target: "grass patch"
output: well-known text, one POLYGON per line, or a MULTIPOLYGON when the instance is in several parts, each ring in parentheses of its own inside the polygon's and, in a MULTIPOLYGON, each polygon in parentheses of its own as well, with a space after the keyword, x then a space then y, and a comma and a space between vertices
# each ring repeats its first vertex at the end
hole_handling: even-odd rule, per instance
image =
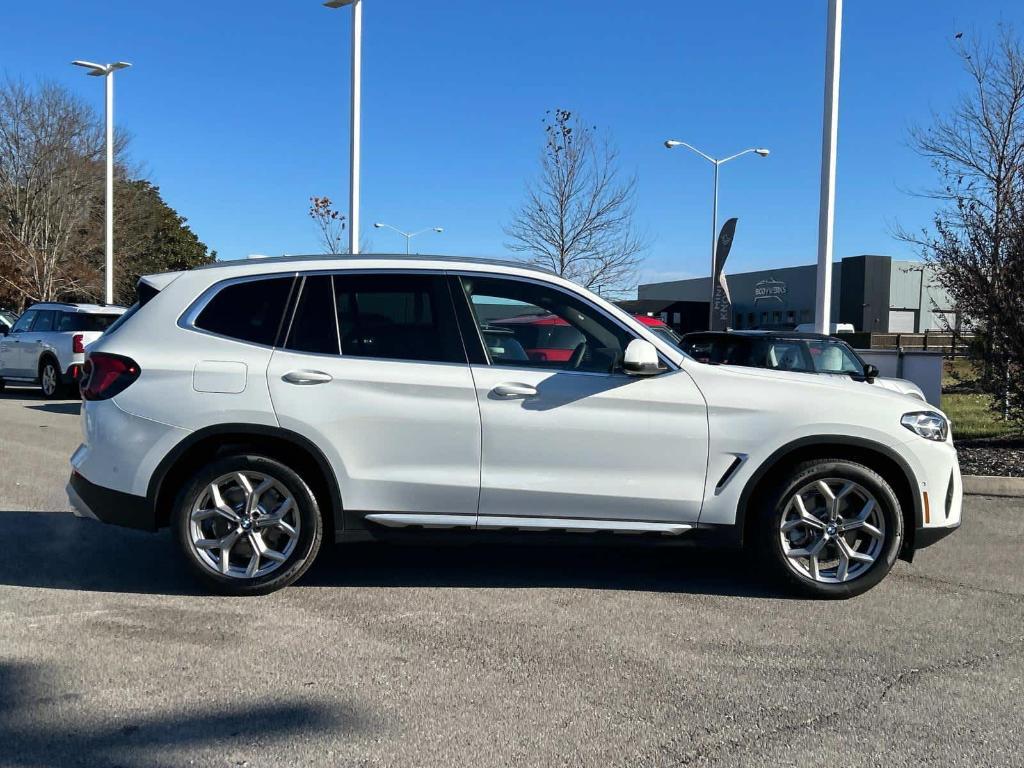
POLYGON ((991 397, 984 394, 962 393, 964 394, 942 394, 942 408, 952 422, 952 429, 955 440, 963 439, 1001 437, 1016 434, 1016 430, 994 414, 990 408, 991 397))
POLYGON ((976 391, 975 381, 977 377, 975 363, 966 359, 944 360, 942 380, 942 408, 950 418, 955 439, 991 438, 1019 435, 1019 430, 1003 421, 990 407, 992 399, 989 395, 976 391))

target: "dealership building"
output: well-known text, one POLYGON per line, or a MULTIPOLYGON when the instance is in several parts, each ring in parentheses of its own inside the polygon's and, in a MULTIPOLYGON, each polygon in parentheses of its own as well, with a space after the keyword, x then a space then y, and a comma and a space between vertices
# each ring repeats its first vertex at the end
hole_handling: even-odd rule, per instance
MULTIPOLYGON (((948 294, 936 284, 931 268, 921 262, 896 260, 882 255, 858 255, 833 263, 832 282, 831 323, 851 323, 857 331, 905 333, 958 328, 959 322, 948 294)), ((738 329, 763 328, 789 328, 814 321, 817 265, 808 265, 726 275, 732 302, 731 327, 738 329)), ((684 314, 676 310, 699 302, 708 303, 711 292, 711 279, 706 277, 693 279, 639 285, 637 304, 684 332, 695 329, 686 325, 684 314)))

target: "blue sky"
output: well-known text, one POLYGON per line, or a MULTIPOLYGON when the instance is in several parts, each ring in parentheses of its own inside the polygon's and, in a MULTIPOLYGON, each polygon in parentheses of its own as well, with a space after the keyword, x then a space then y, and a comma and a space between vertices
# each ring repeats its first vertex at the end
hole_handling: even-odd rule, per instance
MULTIPOLYGON (((729 271, 812 263, 816 250, 826 0, 680 2, 676 0, 551 0, 542 3, 364 0, 363 227, 377 252, 403 250, 400 236, 371 227, 379 219, 409 230, 441 225, 445 234, 423 234, 418 251, 499 257, 505 253, 502 229, 536 167, 545 109, 563 106, 606 130, 620 149, 623 170, 639 175, 637 222, 651 239, 643 280, 706 274, 709 248, 711 167, 692 154, 661 147, 672 136, 722 156, 755 144, 772 149, 769 159, 747 156, 723 168, 720 215, 740 218, 729 271)), ((61 81, 102 109, 102 85, 67 64, 74 58, 133 61, 135 67, 117 78, 117 119, 133 136, 131 156, 206 242, 224 257, 316 251, 316 232, 306 213, 309 195, 328 195, 347 211, 349 11, 328 11, 316 0, 179 0, 168 2, 48 0, 44 3, 6 3, 0 47, 0 72, 12 77, 61 81)), ((907 193, 931 185, 933 172, 907 145, 907 128, 949 107, 966 84, 951 47, 956 31, 993 35, 1000 20, 1024 27, 1024 3, 991 0, 855 0, 845 3, 835 257, 865 253, 912 254, 891 236, 895 222, 914 228, 927 224, 932 203, 907 193)))

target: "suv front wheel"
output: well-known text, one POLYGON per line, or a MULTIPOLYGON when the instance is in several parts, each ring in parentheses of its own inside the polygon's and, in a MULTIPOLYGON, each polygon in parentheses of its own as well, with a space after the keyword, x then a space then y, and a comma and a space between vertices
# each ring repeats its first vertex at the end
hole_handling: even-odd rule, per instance
POLYGON ((323 533, 323 523, 315 497, 299 475, 279 461, 263 456, 244 454, 222 458, 201 469, 178 495, 171 514, 176 536, 192 569, 204 582, 217 591, 231 595, 265 594, 291 584, 310 567, 319 549, 323 533))
POLYGON ((889 573, 897 558, 904 535, 901 508, 893 489, 878 473, 863 465, 845 459, 821 459, 798 464, 768 497, 768 508, 761 518, 759 545, 770 569, 801 594, 813 597, 846 598, 861 594, 876 585, 889 573))

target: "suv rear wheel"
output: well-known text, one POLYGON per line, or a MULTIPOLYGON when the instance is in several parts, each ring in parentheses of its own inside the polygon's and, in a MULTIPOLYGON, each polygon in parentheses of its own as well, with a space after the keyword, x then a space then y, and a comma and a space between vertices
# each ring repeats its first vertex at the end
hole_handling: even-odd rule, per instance
POLYGON ((44 357, 40 364, 39 373, 40 388, 44 397, 48 399, 56 399, 62 397, 66 391, 66 387, 63 383, 59 365, 52 357, 44 357))
POLYGON ((897 558, 903 538, 903 518, 898 500, 890 485, 877 473, 865 466, 844 459, 823 459, 800 463, 770 494, 758 541, 770 569, 798 592, 811 597, 847 598, 863 593, 881 581, 891 569, 897 558))
POLYGON ((245 454, 225 457, 199 470, 177 497, 171 514, 176 536, 193 571, 214 590, 231 595, 265 594, 293 583, 310 567, 319 549, 323 533, 322 519, 315 497, 299 475, 277 460, 262 456, 245 454))

